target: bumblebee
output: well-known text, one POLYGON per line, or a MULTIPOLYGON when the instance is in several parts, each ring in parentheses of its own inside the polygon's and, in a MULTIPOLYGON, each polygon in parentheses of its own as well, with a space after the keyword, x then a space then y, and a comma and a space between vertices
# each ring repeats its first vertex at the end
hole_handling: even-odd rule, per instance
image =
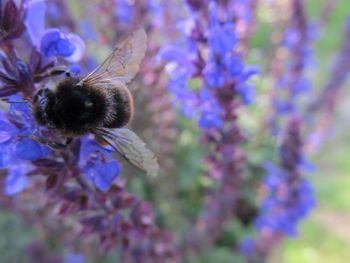
POLYGON ((158 171, 158 165, 155 155, 146 147, 144 142, 133 132, 125 127, 132 119, 134 110, 133 98, 127 86, 135 76, 139 69, 140 64, 146 52, 147 38, 145 31, 141 29, 136 31, 115 47, 111 53, 102 64, 85 77, 73 77, 69 76, 58 83, 54 89, 44 88, 37 91, 32 102, 33 106, 33 114, 37 123, 54 130, 67 139, 65 144, 38 139, 54 149, 63 148, 75 137, 91 133, 100 141, 107 143, 117 152, 133 165, 150 175, 156 175, 158 171))

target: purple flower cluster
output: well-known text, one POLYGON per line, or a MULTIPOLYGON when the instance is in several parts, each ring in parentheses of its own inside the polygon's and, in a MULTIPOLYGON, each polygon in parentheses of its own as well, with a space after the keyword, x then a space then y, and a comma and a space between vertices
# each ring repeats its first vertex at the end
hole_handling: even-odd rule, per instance
MULTIPOLYGON (((193 10, 189 10, 190 16, 179 24, 184 38, 184 43, 183 47, 177 46, 168 46, 161 51, 160 56, 167 64, 166 68, 169 79, 168 87, 174 97, 174 101, 180 105, 181 112, 187 117, 191 118, 195 117, 198 121, 199 127, 205 129, 216 128, 220 128, 222 124, 222 119, 224 112, 215 95, 215 90, 226 85, 231 85, 232 93, 237 92, 240 94, 242 101, 246 104, 250 104, 254 96, 254 90, 252 86, 247 84, 247 80, 258 71, 253 67, 245 67, 239 54, 233 50, 237 42, 234 23, 231 21, 224 22, 219 20, 218 16, 219 10, 215 1, 209 1, 208 10, 204 9, 205 5, 202 5, 201 12, 208 12, 208 20, 205 24, 200 20, 195 18, 202 14, 196 9, 199 5, 193 10)), ((194 3, 189 3, 189 7, 193 7, 194 3)))
MULTIPOLYGON (((26 186, 28 182, 28 178, 26 176, 33 168, 30 161, 32 161, 43 158, 48 155, 49 149, 36 141, 30 138, 30 136, 34 131, 35 127, 33 123, 33 119, 29 107, 25 104, 19 103, 21 104, 12 103, 10 107, 7 118, 4 116, 6 114, 2 111, 1 130, 1 142, 2 150, 0 154, 1 163, 0 168, 8 168, 8 171, 5 183, 5 193, 9 195, 17 193, 23 190, 26 186)), ((9 100, 20 100, 21 98, 17 96, 11 96, 9 100)))
POLYGON ((280 65, 277 67, 274 66, 271 73, 274 79, 274 95, 271 99, 271 105, 273 109, 271 116, 268 116, 273 135, 278 135, 285 120, 290 114, 297 114, 304 115, 305 110, 301 102, 302 96, 311 93, 311 82, 306 76, 306 70, 311 66, 312 60, 312 54, 311 45, 314 39, 314 29, 308 21, 307 18, 303 1, 293 0, 288 5, 291 11, 290 17, 288 19, 280 40, 279 47, 276 51, 272 64, 280 65), (282 57, 277 50, 285 52, 282 57))
MULTIPOLYGON (((34 198, 36 192, 41 190, 48 192, 42 205, 54 204, 63 221, 71 215, 76 216, 80 226, 71 232, 76 238, 93 234, 99 237, 102 249, 109 250, 119 246, 121 260, 125 262, 135 261, 158 262, 177 262, 177 256, 172 237, 166 232, 155 226, 152 206, 125 191, 123 180, 117 178, 120 171, 119 163, 112 157, 109 149, 98 144, 89 137, 76 138, 65 151, 50 150, 37 141, 43 139, 57 139, 57 134, 53 131, 37 125, 33 119, 30 103, 36 90, 48 82, 48 71, 60 63, 73 63, 79 61, 84 55, 85 45, 78 35, 66 31, 68 28, 45 28, 45 18, 47 10, 47 2, 39 0, 29 1, 17 8, 13 1, 9 0, 1 8, 9 9, 11 3, 13 15, 25 26, 21 35, 14 30, 6 28, 6 38, 1 38, 1 49, 0 94, 4 101, 1 105, 1 115, 0 142, 3 150, 0 154, 1 168, 6 168, 5 193, 11 195, 26 189, 28 194, 32 193, 34 198), (28 47, 24 50, 17 52, 24 45, 28 47), (28 62, 21 57, 29 58, 28 62)), ((42 210, 43 218, 50 217, 50 210, 42 210)), ((6 23, 11 23, 12 16, 2 16, 6 23)), ((21 199, 20 194, 12 198, 21 199)), ((67 64, 72 68, 77 64, 67 64)), ((26 208, 16 207, 18 211, 26 208)), ((69 261, 71 257, 64 259, 69 261)), ((59 8, 55 11, 60 12, 59 8)))
POLYGON ((297 228, 299 221, 305 217, 314 206, 314 202, 313 191, 308 181, 304 177, 293 181, 296 182, 289 182, 292 180, 292 176, 280 168, 271 163, 266 164, 267 175, 264 179, 263 185, 268 191, 267 197, 264 199, 261 205, 261 212, 256 221, 256 226, 259 231, 274 231, 282 233, 289 236, 295 236, 297 233, 297 228))
POLYGON ((266 257, 273 247, 280 241, 283 236, 295 236, 297 233, 297 227, 300 221, 307 216, 315 205, 312 187, 306 178, 302 176, 303 156, 302 149, 303 145, 300 132, 301 124, 299 118, 292 117, 288 120, 283 139, 279 151, 279 160, 278 165, 271 163, 265 163, 266 175, 263 180, 263 185, 266 190, 266 195, 261 204, 259 216, 256 218, 255 225, 257 229, 257 235, 253 239, 249 238, 243 239, 240 244, 240 249, 251 261, 253 258, 266 257))
MULTIPOLYGON (((11 1, 6 1, 4 8, 8 8, 13 5, 10 11, 14 13, 9 17, 5 16, 2 19, 13 19, 13 15, 16 19, 21 19, 21 23, 25 24, 26 30, 31 38, 32 44, 28 43, 26 38, 17 38, 21 36, 15 33, 12 37, 1 40, 3 45, 1 60, 3 67, 0 76, 1 86, 0 91, 1 97, 6 97, 9 104, 9 109, 1 111, 3 126, 2 128, 4 136, 2 142, 5 147, 1 157, 2 161, 1 168, 8 168, 8 175, 6 180, 5 191, 8 194, 14 194, 24 189, 28 180, 26 176, 33 169, 31 162, 46 157, 49 152, 48 148, 31 138, 34 135, 46 133, 42 128, 36 125, 32 116, 31 110, 26 102, 30 102, 36 87, 42 79, 42 76, 47 70, 55 65, 55 60, 48 59, 49 57, 62 55, 63 53, 69 56, 77 56, 72 53, 65 53, 66 48, 59 49, 60 53, 53 53, 48 56, 49 50, 56 49, 52 46, 61 46, 59 40, 49 37, 49 32, 42 33, 43 29, 45 9, 45 3, 42 1, 31 1, 25 8, 22 4, 19 9, 25 11, 25 15, 19 15, 19 11, 16 5, 11 1), (32 48, 28 48, 30 59, 27 63, 17 56, 16 45, 19 45, 24 42, 32 48), (25 97, 13 96, 9 96, 16 93, 20 93, 25 97), (29 162, 19 162, 20 158, 29 162), (34 44, 41 43, 40 47, 34 44), (21 164, 15 167, 16 162, 21 164), (46 45, 50 40, 51 44, 46 45)), ((70 45, 78 50, 73 41, 67 40, 65 44, 70 45)), ((7 20, 3 23, 11 23, 7 20)), ((59 30, 53 29, 50 32, 59 30)), ((79 53, 84 52, 80 49, 79 53)))
POLYGON ((311 211, 315 202, 311 185, 302 175, 302 168, 306 166, 303 150, 304 146, 300 129, 305 125, 302 121, 304 116, 304 110, 300 102, 301 95, 310 92, 310 82, 305 76, 305 71, 311 60, 310 45, 312 39, 304 8, 303 2, 298 0, 290 1, 291 14, 287 22, 281 43, 281 47, 287 55, 282 57, 276 54, 276 59, 273 63, 281 67, 274 67, 272 72, 275 82, 274 92, 272 98, 273 107, 275 111, 268 121, 271 126, 273 134, 282 138, 282 143, 278 148, 278 163, 268 162, 263 163, 266 174, 262 179, 262 186, 266 191, 266 195, 260 205, 260 212, 254 223, 258 234, 253 238, 246 238, 240 241, 240 249, 250 263, 259 258, 265 258, 274 246, 285 236, 293 236, 297 234, 298 223, 311 211), (285 125, 284 129, 280 128, 285 125))
POLYGON ((215 1, 209 1, 208 5, 201 5, 196 2, 188 1, 190 17, 180 23, 184 43, 183 47, 173 46, 164 48, 160 54, 167 63, 166 67, 169 79, 168 86, 174 97, 174 101, 179 105, 182 113, 187 117, 198 119, 199 126, 202 130, 202 142, 211 146, 213 152, 205 157, 205 162, 208 166, 208 175, 218 186, 211 190, 204 200, 203 209, 196 219, 194 227, 185 238, 186 246, 185 250, 192 250, 199 253, 209 247, 219 238, 222 228, 234 215, 238 196, 237 192, 241 182, 241 170, 245 155, 238 145, 244 140, 237 123, 237 108, 243 104, 249 104, 253 101, 254 89, 247 82, 250 77, 258 72, 256 67, 245 66, 242 60, 241 55, 236 49, 236 44, 240 41, 236 34, 236 26, 233 20, 225 20, 227 7, 232 5, 234 1, 219 4, 215 1))

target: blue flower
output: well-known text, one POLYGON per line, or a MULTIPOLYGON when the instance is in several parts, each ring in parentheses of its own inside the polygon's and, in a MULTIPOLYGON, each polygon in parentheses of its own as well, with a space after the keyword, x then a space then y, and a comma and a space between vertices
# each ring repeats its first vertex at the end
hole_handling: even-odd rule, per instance
POLYGON ((249 238, 245 237, 247 238, 242 239, 239 244, 239 250, 243 255, 247 256, 251 255, 254 251, 255 246, 254 243, 253 239, 249 238))
POLYGON ((28 5, 26 11, 25 24, 27 31, 32 42, 35 46, 39 46, 40 41, 40 37, 45 28, 45 21, 46 5, 44 1, 42 0, 33 0, 28 3, 28 5))
MULTIPOLYGON (((30 135, 35 131, 35 125, 34 121, 27 104, 23 104, 11 103, 8 116, 10 122, 0 121, 1 126, 0 131, 1 137, 0 144, 2 148, 1 157, 1 161, 2 165, 10 164, 8 162, 9 159, 14 159, 18 158, 23 160, 27 160, 31 161, 45 157, 48 154, 49 150, 47 147, 30 138, 30 135)), ((18 96, 11 96, 9 101, 19 98, 18 96)))
POLYGON ((170 79, 168 82, 168 87, 171 93, 173 94, 174 98, 174 102, 179 104, 181 112, 184 116, 190 119, 194 116, 197 110, 198 99, 195 93, 189 90, 188 91, 187 82, 187 78, 184 76, 178 76, 178 78, 176 79, 170 79))
POLYGON ((221 87, 224 83, 225 81, 224 74, 224 70, 223 66, 216 63, 216 62, 211 55, 210 57, 212 58, 207 61, 205 68, 203 72, 205 80, 208 86, 212 88, 217 88, 221 87))
POLYGON ((82 138, 81 141, 79 165, 84 173, 85 177, 89 180, 93 182, 98 189, 102 191, 107 191, 115 179, 118 175, 120 170, 119 165, 115 160, 106 160, 111 155, 111 151, 99 145, 94 141, 90 139, 86 138, 82 138))
POLYGON ((134 13, 134 9, 130 2, 125 0, 117 0, 119 1, 114 1, 116 2, 115 7, 115 15, 120 23, 123 25, 127 25, 131 23, 134 13))
POLYGON ((105 163, 97 163, 90 167, 89 166, 88 172, 88 176, 92 178, 93 178, 95 184, 98 189, 102 191, 107 191, 119 173, 120 169, 118 163, 114 161, 109 161, 105 163))
POLYGON ((85 261, 85 259, 83 255, 75 253, 68 253, 64 256, 64 260, 63 263, 84 263, 85 261))
POLYGON ((303 77, 299 77, 301 78, 297 79, 292 88, 292 94, 295 96, 301 93, 303 93, 307 92, 311 90, 311 85, 310 81, 307 78, 303 77))
POLYGON ((48 29, 43 35, 41 39, 40 46, 41 51, 46 57, 57 56, 68 57, 72 55, 75 50, 75 46, 70 42, 68 38, 63 35, 58 29, 48 29))
POLYGON ((82 36, 85 40, 89 40, 93 42, 97 42, 97 36, 92 24, 91 25, 91 21, 87 20, 82 20, 79 25, 80 31, 82 36))
POLYGON ((45 22, 46 4, 41 0, 34 0, 28 3, 26 18, 25 19, 25 24, 32 43, 35 46, 40 49, 40 50, 44 56, 49 57, 55 56, 62 57, 71 62, 75 62, 80 60, 85 50, 85 44, 82 39, 78 36, 72 33, 66 34, 62 33, 59 29, 55 28, 45 29, 45 22))
MULTIPOLYGON (((5 194, 11 195, 22 191, 28 183, 28 179, 25 175, 32 169, 30 162, 23 162, 26 161, 33 161, 44 157, 48 154, 49 150, 47 147, 28 137, 34 132, 35 128, 34 121, 27 104, 17 103, 12 103, 7 115, 3 112, 0 113, 1 120, 0 121, 0 145, 1 149, 0 154, 0 168, 7 168, 7 176, 5 180, 5 194)), ((11 96, 8 100, 13 101, 21 100, 20 96, 11 96)))
POLYGON ((28 183, 28 177, 24 175, 27 169, 26 169, 22 166, 18 166, 18 163, 16 168, 13 167, 8 169, 7 178, 6 176, 5 183, 5 191, 4 189, 5 194, 9 195, 13 195, 20 192, 24 190, 28 183))
POLYGON ((49 29, 44 32, 40 41, 40 50, 46 57, 50 57, 54 56, 63 57, 67 60, 73 62, 80 60, 85 50, 85 45, 83 41, 82 41, 80 37, 74 34, 68 34, 66 35, 57 29, 49 29))
POLYGON ((250 79, 253 76, 260 73, 260 70, 258 66, 254 65, 246 65, 243 70, 242 74, 240 76, 240 81, 246 81, 250 79))
POLYGON ((186 53, 183 49, 175 46, 167 46, 160 51, 158 55, 160 60, 167 62, 166 67, 166 71, 169 77, 168 84, 168 89, 173 94, 174 102, 178 104, 183 115, 188 118, 192 118, 196 112, 196 108, 198 101, 196 93, 190 90, 187 83, 192 77, 195 71, 195 68, 189 57, 190 52, 186 53))
POLYGON ((68 68, 70 73, 72 74, 70 75, 76 76, 82 73, 82 69, 79 64, 73 63, 74 64, 70 64, 68 68))
POLYGON ((268 195, 262 203, 260 209, 261 210, 260 215, 256 220, 255 225, 258 230, 267 229, 290 236, 296 235, 297 231, 297 226, 300 220, 304 218, 310 211, 314 207, 315 203, 311 186, 305 178, 301 178, 293 182, 292 186, 288 180, 288 173, 283 171, 283 170, 272 163, 266 163, 264 166, 267 172, 266 176, 263 180, 265 186, 268 191, 268 195))
POLYGON ((49 152, 48 148, 44 146, 36 141, 28 138, 24 138, 20 140, 15 144, 15 153, 18 158, 31 161, 39 159, 45 157, 48 153, 49 152))
POLYGON ((251 104, 254 98, 254 87, 245 83, 242 83, 237 86, 238 91, 242 100, 245 105, 247 105, 251 104))
POLYGON ((230 55, 225 57, 225 65, 229 74, 229 75, 231 78, 235 78, 241 74, 243 70, 244 66, 244 65, 241 59, 238 55, 230 55))
POLYGON ((200 102, 200 115, 198 124, 200 128, 206 129, 213 128, 220 128, 222 123, 222 116, 223 110, 217 101, 215 97, 210 91, 210 90, 206 88, 202 88, 199 94, 200 102))
POLYGON ((231 51, 235 45, 237 41, 234 24, 229 22, 221 24, 219 22, 217 19, 217 5, 215 1, 211 1, 208 8, 209 16, 209 23, 208 44, 209 48, 217 54, 224 58, 227 53, 231 51))

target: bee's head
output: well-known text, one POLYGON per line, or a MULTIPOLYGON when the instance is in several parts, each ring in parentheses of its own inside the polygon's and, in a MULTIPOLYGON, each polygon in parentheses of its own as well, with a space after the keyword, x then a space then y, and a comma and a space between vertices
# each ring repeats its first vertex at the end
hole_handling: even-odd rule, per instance
POLYGON ((46 125, 48 122, 47 118, 49 107, 50 102, 54 99, 54 95, 53 91, 47 88, 43 88, 39 90, 38 90, 34 97, 33 103, 34 105, 34 114, 35 118, 39 124, 46 125))

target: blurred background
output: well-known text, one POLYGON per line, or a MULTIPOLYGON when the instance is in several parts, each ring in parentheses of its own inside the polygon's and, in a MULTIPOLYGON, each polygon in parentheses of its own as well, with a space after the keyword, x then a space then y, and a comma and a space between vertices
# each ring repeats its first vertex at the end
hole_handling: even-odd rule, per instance
MULTIPOLYGON (((45 25, 79 35, 86 45, 84 55, 79 61, 73 62, 58 58, 58 64, 65 64, 83 74, 89 72, 106 57, 115 43, 139 27, 145 28, 148 36, 148 50, 137 77, 129 87, 135 97, 135 118, 131 128, 144 139, 152 150, 157 153, 161 169, 158 177, 149 179, 124 163, 119 177, 126 181, 125 191, 152 204, 156 225, 172 233, 179 254, 180 262, 198 263, 202 262, 299 263, 348 263, 350 256, 350 186, 350 119, 350 94, 347 88, 350 84, 346 79, 350 66, 346 65, 350 58, 350 32, 350 2, 346 0, 299 1, 295 0, 217 1, 217 16, 219 26, 232 21, 237 39, 234 49, 247 71, 258 68, 247 82, 254 90, 254 94, 237 91, 231 99, 238 102, 233 110, 236 115, 222 120, 222 127, 213 123, 211 114, 203 125, 201 111, 196 115, 195 108, 206 107, 198 101, 201 88, 209 83, 206 72, 200 64, 209 64, 211 48, 210 39, 212 14, 208 11, 211 1, 149 1, 115 0, 61 1, 47 0, 46 5, 45 25), (289 118, 297 118, 303 143, 300 148, 303 167, 297 175, 310 181, 314 194, 315 206, 295 221, 297 232, 290 235, 281 230, 276 232, 271 225, 259 228, 257 223, 264 198, 269 195, 268 187, 263 183, 267 172, 264 165, 267 161, 279 164, 280 146, 286 141, 287 147, 291 147, 285 132, 289 118), (228 194, 236 195, 234 213, 214 219, 210 216, 216 213, 209 204, 216 195, 226 191, 225 182, 220 179, 220 164, 227 165, 223 157, 211 156, 217 151, 223 151, 216 137, 222 135, 222 128, 235 123, 242 139, 231 144, 240 151, 229 157, 239 168, 231 167, 233 175, 238 172, 240 180, 236 190, 228 189, 228 194), (308 82, 306 89, 293 95, 278 87, 284 76, 293 76, 300 73, 308 82), (185 81, 188 94, 173 87, 177 74, 182 74, 179 61, 182 55, 197 68, 185 81), (298 46, 302 46, 302 55, 307 61, 291 69, 298 46), (280 99, 285 107, 289 101, 297 100, 293 109, 276 110, 274 102, 280 99), (267 238, 274 245, 266 249, 259 247, 259 238, 267 238), (302 43, 297 40, 303 27, 307 36, 302 43), (219 230, 210 228, 202 233, 206 225, 217 225, 219 230), (247 248, 242 244, 247 238, 253 240, 247 248), (196 100, 187 100, 194 95, 196 100), (176 45, 180 50, 174 51, 176 45)), ((130 261, 119 259, 119 242, 106 255, 98 248, 98 238, 90 237, 81 245, 82 237, 70 231, 78 222, 79 213, 67 215, 64 224, 43 204, 47 198, 53 206, 56 201, 42 183, 42 188, 31 198, 33 187, 11 197, 4 197, 1 203, 0 224, 0 262, 63 262, 67 263, 98 262, 162 262, 150 259, 130 261), (27 205, 39 198, 38 206, 27 205)), ((219 89, 208 89, 218 101, 227 95, 219 89)), ((234 77, 222 86, 236 84, 238 77, 234 77)), ((209 104, 210 113, 217 106, 209 104)), ((28 7, 32 1, 24 1, 28 7)), ((218 210, 226 206, 216 205, 218 210)))

